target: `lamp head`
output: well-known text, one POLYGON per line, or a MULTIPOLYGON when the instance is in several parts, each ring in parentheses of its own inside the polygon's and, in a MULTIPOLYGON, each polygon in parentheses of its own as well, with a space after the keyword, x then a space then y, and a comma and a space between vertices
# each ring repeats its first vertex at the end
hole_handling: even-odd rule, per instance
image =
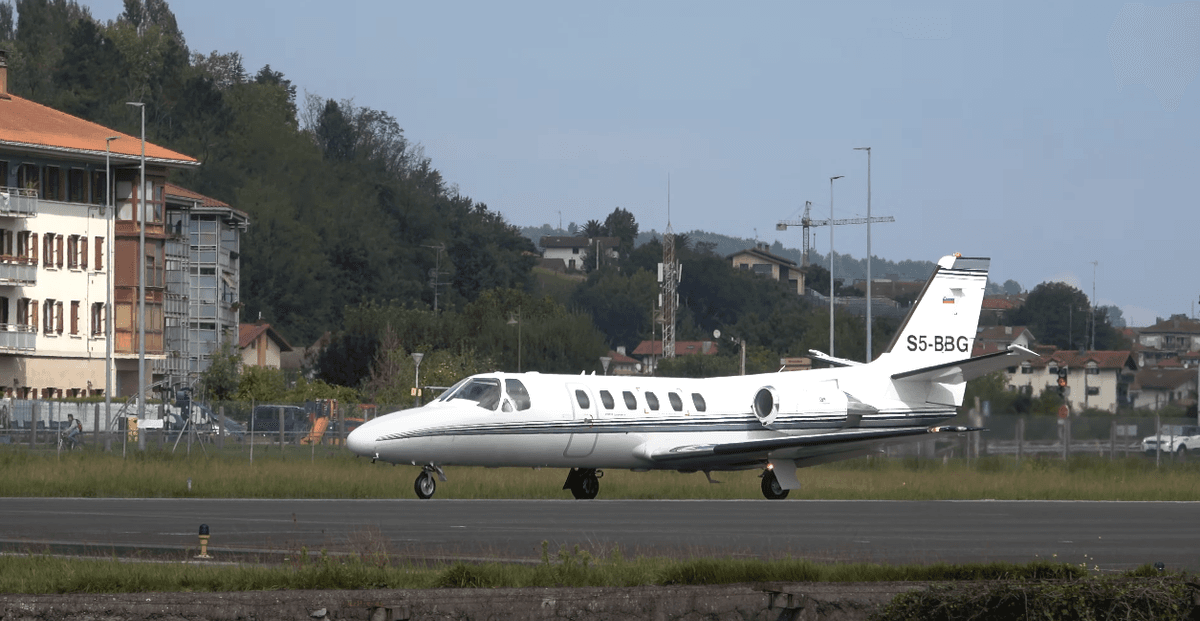
POLYGON ((856 147, 858 148, 853 148, 853 150, 863 150, 870 151, 871 149, 871 147, 856 147))
POLYGON ((844 177, 844 175, 838 175, 840 176, 835 176, 830 178, 831 182, 834 180, 839 179, 844 177))

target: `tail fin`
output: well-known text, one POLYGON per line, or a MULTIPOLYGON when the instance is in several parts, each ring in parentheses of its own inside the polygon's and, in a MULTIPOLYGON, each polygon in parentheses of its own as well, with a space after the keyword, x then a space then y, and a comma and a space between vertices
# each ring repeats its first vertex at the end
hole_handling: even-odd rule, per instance
POLYGON ((898 369, 915 369, 958 361, 970 356, 976 335, 990 260, 986 258, 967 258, 956 255, 942 257, 887 350, 878 358, 888 366, 898 369))

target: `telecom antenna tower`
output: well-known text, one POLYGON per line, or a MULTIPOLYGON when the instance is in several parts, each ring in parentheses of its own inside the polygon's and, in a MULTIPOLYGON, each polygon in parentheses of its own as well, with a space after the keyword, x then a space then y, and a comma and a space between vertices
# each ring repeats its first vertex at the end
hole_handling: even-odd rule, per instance
POLYGON ((675 357, 675 333, 676 315, 678 302, 677 287, 680 276, 679 266, 676 260, 674 244, 675 238, 670 221, 670 181, 668 175, 668 222, 663 238, 663 260, 659 267, 660 297, 660 305, 662 309, 663 332, 662 355, 663 359, 670 359, 675 357))

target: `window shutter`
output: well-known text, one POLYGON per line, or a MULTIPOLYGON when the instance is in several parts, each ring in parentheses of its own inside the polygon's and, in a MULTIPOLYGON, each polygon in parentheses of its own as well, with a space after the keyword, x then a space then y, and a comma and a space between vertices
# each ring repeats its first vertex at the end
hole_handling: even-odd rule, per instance
POLYGON ((81 269, 86 270, 88 267, 88 239, 84 236, 80 236, 80 242, 81 246, 79 255, 80 257, 80 264, 81 269))
POLYGON ((45 267, 52 267, 52 247, 53 233, 48 233, 43 236, 43 258, 45 267))
POLYGON ((56 236, 56 264, 58 268, 62 268, 64 263, 63 259, 64 249, 64 238, 61 234, 56 236))
POLYGON ((103 237, 97 236, 95 243, 95 269, 99 271, 104 269, 103 237))
POLYGON ((29 322, 32 329, 36 332, 39 322, 39 317, 38 300, 30 300, 29 315, 29 322))
POLYGON ((31 255, 31 260, 34 265, 36 265, 38 261, 38 233, 31 233, 29 248, 31 255))
POLYGON ((56 302, 55 306, 56 318, 56 323, 55 327, 58 334, 63 334, 63 302, 56 302))

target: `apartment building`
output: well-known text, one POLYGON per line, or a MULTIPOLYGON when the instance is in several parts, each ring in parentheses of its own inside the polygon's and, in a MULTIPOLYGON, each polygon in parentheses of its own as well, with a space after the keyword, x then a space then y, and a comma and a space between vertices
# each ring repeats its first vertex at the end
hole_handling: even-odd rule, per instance
POLYGON ((196 159, 146 142, 144 183, 140 181, 141 139, 78 118, 8 93, 6 55, 0 50, 0 391, 21 398, 46 398, 103 394, 105 386, 106 333, 111 314, 113 333, 114 391, 118 396, 137 393, 140 330, 137 323, 139 284, 145 283, 145 349, 148 360, 164 358, 165 232, 165 188, 168 171, 200 165, 196 159), (144 219, 145 271, 139 274, 139 239, 144 219), (144 201, 145 209, 139 219, 139 207, 144 201), (106 190, 111 187, 111 200, 106 200, 106 190))
POLYGON ((192 385, 202 372, 209 367, 213 353, 224 343, 236 344, 239 338, 240 280, 240 240, 249 223, 247 214, 222 202, 168 182, 165 186, 166 206, 166 285, 164 295, 164 359, 155 362, 155 374, 173 388, 192 385))

